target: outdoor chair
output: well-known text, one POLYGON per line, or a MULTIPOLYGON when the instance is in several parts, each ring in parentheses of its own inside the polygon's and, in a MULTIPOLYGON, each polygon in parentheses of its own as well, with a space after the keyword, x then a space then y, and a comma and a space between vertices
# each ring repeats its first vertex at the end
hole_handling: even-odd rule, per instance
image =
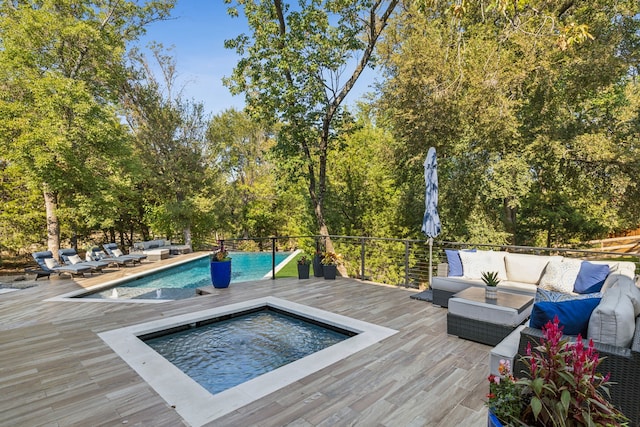
POLYGON ((65 249, 59 249, 59 255, 62 261, 66 265, 86 266, 90 267, 92 272, 101 272, 109 265, 108 262, 102 261, 93 261, 95 260, 87 261, 83 261, 77 253, 74 248, 69 248, 65 249))
POLYGON ((36 273, 36 280, 40 277, 50 277, 50 275, 55 273, 59 275, 64 273, 69 274, 73 277, 77 275, 83 275, 87 272, 90 272, 91 268, 87 266, 67 265, 62 266, 54 259, 51 251, 42 251, 31 253, 34 259, 38 265, 40 269, 27 269, 28 272, 36 273))
POLYGON ((104 251, 97 247, 95 247, 87 251, 86 256, 87 261, 97 261, 106 262, 109 264, 113 264, 119 267, 122 266, 133 265, 135 259, 124 257, 115 257, 107 255, 104 251))
POLYGON ((124 257, 132 259, 134 263, 141 263, 142 260, 147 258, 147 254, 123 254, 118 247, 116 243, 107 243, 103 244, 103 248, 108 255, 112 257, 124 257))

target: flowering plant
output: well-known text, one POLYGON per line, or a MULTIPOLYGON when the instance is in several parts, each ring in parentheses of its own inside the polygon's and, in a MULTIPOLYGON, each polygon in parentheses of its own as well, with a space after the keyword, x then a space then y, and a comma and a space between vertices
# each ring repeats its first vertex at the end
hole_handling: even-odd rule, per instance
POLYGON ((321 263, 324 265, 337 265, 338 263, 341 259, 341 255, 334 253, 336 252, 331 252, 327 251, 329 252, 324 252, 323 257, 321 263))
POLYGON ((543 327, 543 336, 539 345, 532 349, 530 343, 522 360, 528 369, 528 378, 516 379, 511 373, 511 368, 506 360, 500 361, 499 376, 490 375, 488 379, 490 383, 487 405, 504 425, 558 426, 594 426, 598 425, 617 426, 625 425, 627 418, 603 396, 608 395, 609 375, 604 376, 595 370, 601 361, 591 339, 586 348, 579 334, 575 342, 562 338, 562 330, 557 316, 543 327))
POLYGON ((219 249, 218 251, 212 253, 209 257, 211 262, 226 261, 232 260, 231 259, 228 255, 227 251, 223 249, 219 249))

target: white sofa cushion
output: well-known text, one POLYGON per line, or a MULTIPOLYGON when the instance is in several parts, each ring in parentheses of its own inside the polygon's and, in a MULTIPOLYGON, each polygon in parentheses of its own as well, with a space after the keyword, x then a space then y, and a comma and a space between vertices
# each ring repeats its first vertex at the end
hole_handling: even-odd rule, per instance
POLYGON ((548 263, 538 285, 544 289, 560 292, 569 293, 573 293, 574 284, 579 272, 582 261, 581 259, 564 258, 561 260, 552 260, 548 263))
POLYGON ((471 279, 481 279, 484 272, 498 272, 498 279, 505 280, 507 279, 506 270, 504 264, 504 258, 505 252, 485 251, 470 252, 460 251, 459 253, 463 268, 464 277, 471 279))
POLYGON ((617 275, 616 283, 605 292, 600 303, 593 311, 589 323, 587 337, 597 342, 626 348, 630 347, 635 331, 635 319, 640 313, 640 291, 635 285, 632 279, 622 275, 617 275))
POLYGON ((560 256, 551 256, 524 254, 518 254, 508 253, 505 257, 505 264, 507 277, 509 281, 525 283, 538 284, 548 263, 553 260, 560 261, 564 259, 560 256))

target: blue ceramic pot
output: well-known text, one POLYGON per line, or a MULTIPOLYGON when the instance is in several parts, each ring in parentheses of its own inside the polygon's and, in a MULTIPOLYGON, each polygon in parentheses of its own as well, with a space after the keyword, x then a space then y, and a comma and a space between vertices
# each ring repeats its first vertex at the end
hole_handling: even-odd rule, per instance
POLYGON ((503 427, 503 425, 491 410, 489 410, 488 413, 488 427, 503 427))
POLYGON ((229 286, 231 278, 231 260, 226 261, 220 261, 210 262, 210 270, 212 283, 215 288, 226 288, 229 286))

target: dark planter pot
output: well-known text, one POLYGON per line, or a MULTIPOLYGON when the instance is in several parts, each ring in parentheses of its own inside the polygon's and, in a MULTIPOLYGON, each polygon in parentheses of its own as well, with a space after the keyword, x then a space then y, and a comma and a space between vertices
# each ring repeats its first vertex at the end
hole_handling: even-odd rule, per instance
POLYGON ((323 277, 323 266, 321 263, 321 256, 319 255, 315 255, 313 259, 314 278, 315 277, 323 277))
POLYGON ((210 265, 211 278, 213 286, 216 288, 226 288, 229 286, 231 278, 231 260, 227 261, 219 261, 211 262, 210 265))
POLYGON ((298 278, 301 279, 309 279, 310 268, 310 264, 299 264, 297 265, 298 273, 298 278))
POLYGON ((336 265, 323 265, 323 271, 324 279, 330 280, 334 280, 336 279, 337 267, 336 265))

